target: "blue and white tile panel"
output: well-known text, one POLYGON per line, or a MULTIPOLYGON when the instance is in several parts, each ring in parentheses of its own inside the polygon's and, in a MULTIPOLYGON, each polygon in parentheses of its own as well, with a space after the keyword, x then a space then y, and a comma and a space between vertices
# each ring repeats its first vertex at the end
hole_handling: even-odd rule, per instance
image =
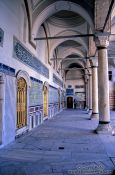
POLYGON ((49 78, 49 69, 37 58, 27 49, 23 45, 19 40, 14 37, 13 44, 13 54, 14 58, 20 61, 26 65, 29 66, 36 71, 47 78, 49 78))

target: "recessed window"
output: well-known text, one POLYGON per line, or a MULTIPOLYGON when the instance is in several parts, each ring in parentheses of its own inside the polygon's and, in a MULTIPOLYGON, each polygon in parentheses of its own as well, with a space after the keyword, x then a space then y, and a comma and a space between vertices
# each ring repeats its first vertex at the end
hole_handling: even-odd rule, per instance
POLYGON ((84 88, 84 85, 75 85, 76 90, 78 88, 84 88))
POLYGON ((68 85, 68 88, 72 88, 72 85, 68 85))

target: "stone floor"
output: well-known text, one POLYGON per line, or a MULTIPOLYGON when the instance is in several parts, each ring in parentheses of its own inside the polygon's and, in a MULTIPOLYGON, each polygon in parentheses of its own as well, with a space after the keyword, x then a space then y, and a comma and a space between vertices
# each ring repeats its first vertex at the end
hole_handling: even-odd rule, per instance
MULTIPOLYGON (((114 174, 113 171, 115 168, 115 136, 109 135, 99 135, 94 133, 93 130, 97 127, 98 121, 96 120, 89 120, 89 117, 86 111, 69 110, 65 110, 52 119, 45 121, 43 125, 39 126, 39 127, 15 140, 15 142, 0 150, 0 175, 86 175, 84 174, 91 175, 107 175, 114 174)), ((111 113, 112 117, 112 123, 115 127, 114 117, 115 119, 115 113, 111 113)))

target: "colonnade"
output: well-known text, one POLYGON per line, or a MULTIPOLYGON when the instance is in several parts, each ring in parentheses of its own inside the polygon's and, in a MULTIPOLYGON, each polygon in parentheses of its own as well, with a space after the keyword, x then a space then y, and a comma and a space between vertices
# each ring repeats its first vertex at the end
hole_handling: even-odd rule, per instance
POLYGON ((93 62, 94 58, 92 58, 92 63, 93 65, 88 69, 91 69, 89 76, 86 82, 86 106, 88 107, 89 111, 90 119, 92 119, 99 118, 99 122, 98 126, 96 130, 97 133, 101 133, 110 132, 112 131, 112 129, 110 125, 110 116, 109 97, 109 88, 108 69, 108 57, 107 48, 109 44, 109 37, 108 33, 97 33, 99 34, 95 37, 95 41, 97 49, 98 54, 97 58, 97 62, 93 62))

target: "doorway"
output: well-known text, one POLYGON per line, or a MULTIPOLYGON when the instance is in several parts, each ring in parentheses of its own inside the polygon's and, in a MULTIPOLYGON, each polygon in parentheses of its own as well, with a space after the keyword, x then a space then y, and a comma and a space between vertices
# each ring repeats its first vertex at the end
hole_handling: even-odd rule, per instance
POLYGON ((73 97, 67 97, 67 108, 73 108, 73 97))

